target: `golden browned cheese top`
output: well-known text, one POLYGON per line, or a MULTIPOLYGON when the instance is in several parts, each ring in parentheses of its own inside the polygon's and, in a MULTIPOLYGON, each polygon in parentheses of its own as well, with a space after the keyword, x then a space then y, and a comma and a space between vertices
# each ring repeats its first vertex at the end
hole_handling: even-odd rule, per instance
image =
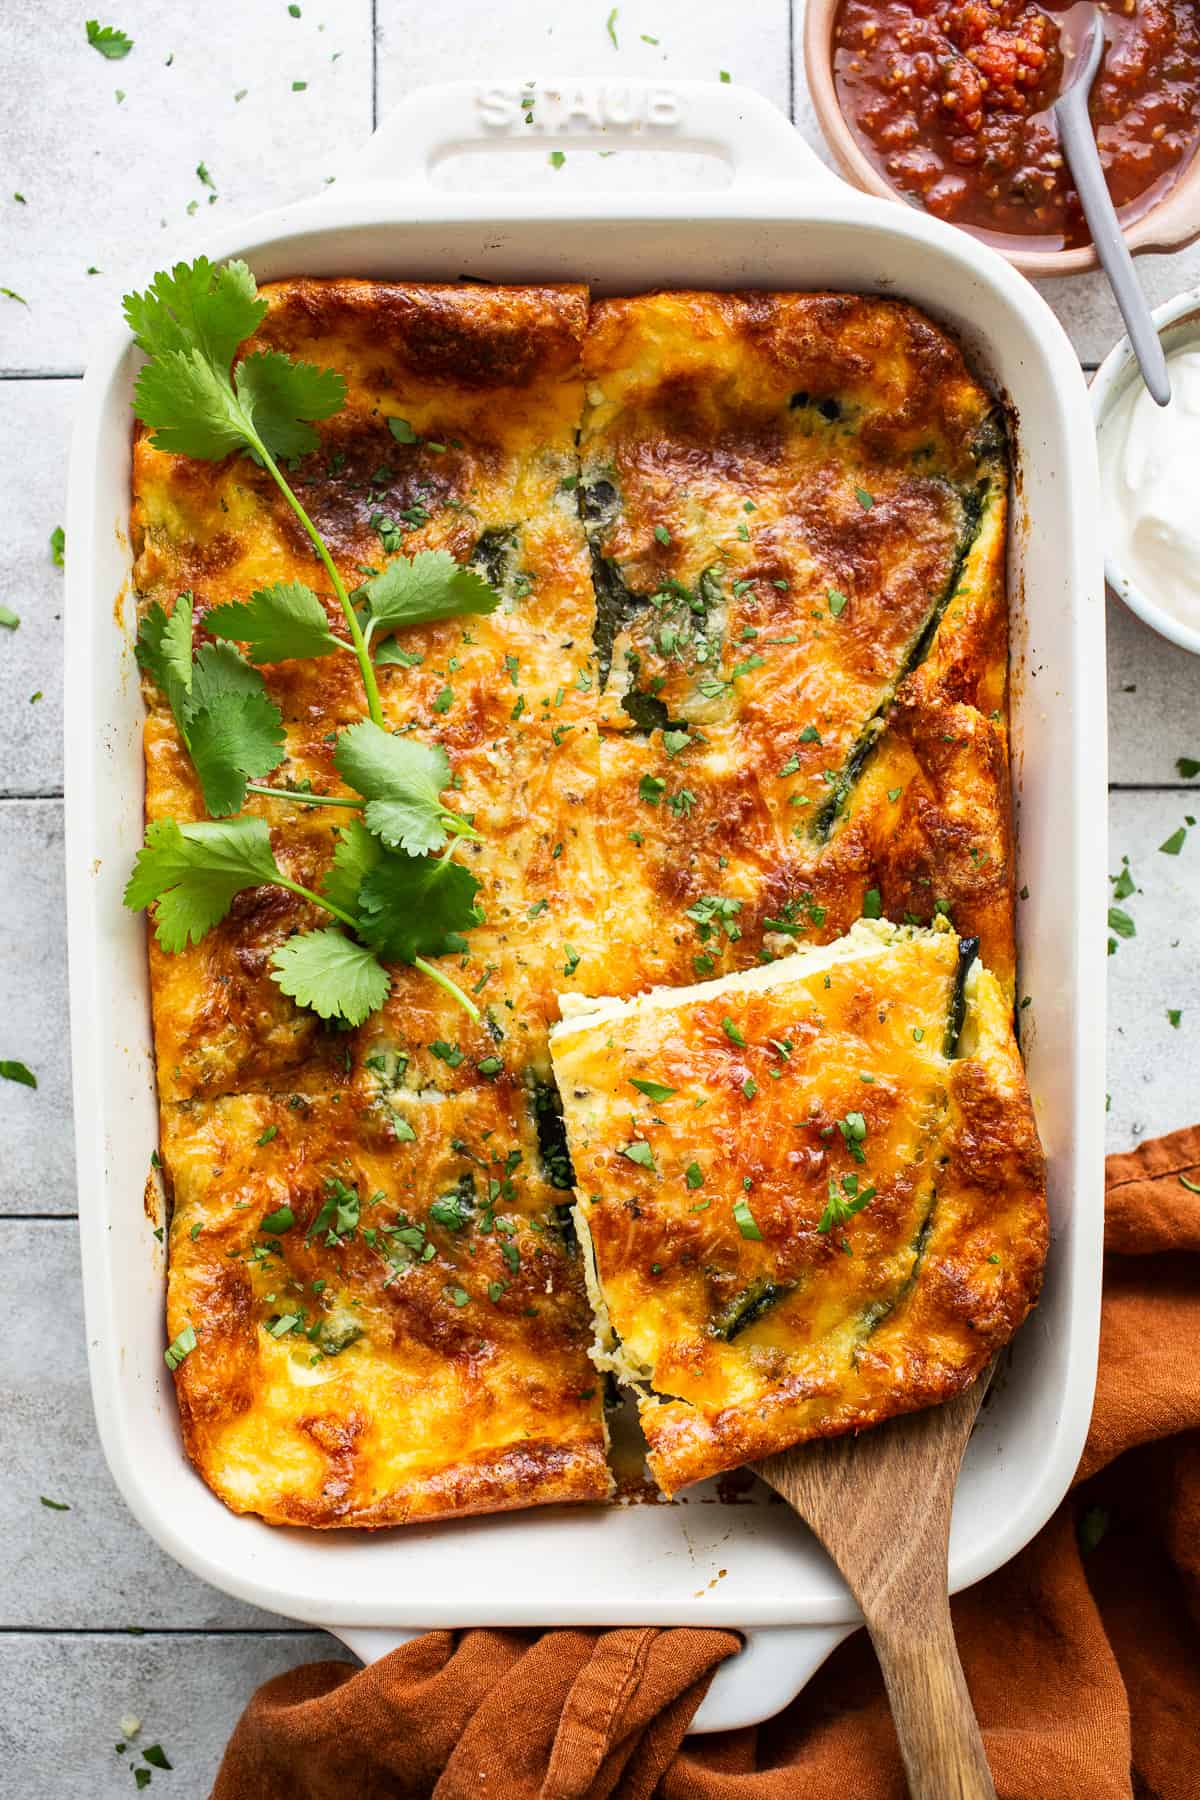
MULTIPOLYGON (((174 1193, 167 1328, 195 1327, 199 1344, 176 1371, 188 1454, 228 1504, 275 1519, 369 1524, 608 1493, 602 1415, 580 1259, 563 1216, 571 1185, 547 1048, 560 993, 619 994, 739 968, 845 931, 864 910, 923 924, 940 913, 981 939, 986 960, 1010 995, 1014 972, 1005 680, 1003 428, 947 336, 902 303, 830 294, 659 294, 590 303, 584 289, 295 279, 263 289, 270 310, 254 342, 341 372, 348 399, 288 475, 350 588, 397 553, 440 547, 483 572, 502 597, 496 613, 406 629, 378 675, 386 724, 444 746, 454 775, 449 801, 482 835, 456 850, 479 880, 483 921, 445 966, 482 1009, 478 1028, 423 976, 398 966, 386 1006, 357 1032, 335 1032, 285 998, 271 976, 271 952, 324 917, 302 899, 272 887, 245 893, 201 945, 174 957, 150 947, 165 1176, 174 1193), (288 1205, 295 1222, 274 1234, 262 1222, 288 1205)), ((308 582, 344 636, 337 602, 295 518, 265 472, 240 455, 212 465, 157 451, 143 432, 135 438, 132 521, 140 605, 192 592, 199 638, 207 609, 277 580, 308 582)), ((318 888, 336 842, 337 809, 305 807, 304 793, 346 794, 332 763, 336 733, 365 710, 351 656, 267 666, 288 741, 272 784, 295 792, 291 804, 250 797, 291 880, 318 888)), ((202 818, 200 792, 163 696, 147 685, 147 815, 202 818)))

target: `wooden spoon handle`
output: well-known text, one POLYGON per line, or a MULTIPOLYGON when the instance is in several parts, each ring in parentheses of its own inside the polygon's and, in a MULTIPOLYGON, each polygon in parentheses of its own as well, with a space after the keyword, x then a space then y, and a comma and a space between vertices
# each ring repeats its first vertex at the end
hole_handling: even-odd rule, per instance
POLYGON ((996 1793, 955 1642, 944 1583, 933 1582, 918 1624, 866 1619, 886 1685, 912 1800, 996 1800, 996 1793))

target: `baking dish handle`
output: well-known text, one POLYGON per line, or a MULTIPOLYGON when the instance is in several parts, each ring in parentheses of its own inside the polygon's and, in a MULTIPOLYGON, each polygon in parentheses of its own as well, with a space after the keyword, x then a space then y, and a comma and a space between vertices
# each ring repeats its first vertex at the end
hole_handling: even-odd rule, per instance
POLYGON ((369 183, 426 189, 438 164, 454 154, 483 150, 507 156, 569 145, 572 149, 704 152, 718 156, 730 168, 733 188, 834 182, 837 178, 823 165, 780 110, 755 90, 732 84, 697 81, 634 80, 614 81, 561 78, 524 82, 453 82, 420 88, 403 99, 343 169, 339 185, 369 183))
MULTIPOLYGON (((833 1651, 857 1626, 849 1623, 822 1627, 772 1628, 745 1632, 742 1651, 719 1666, 689 1729, 697 1735, 743 1728, 774 1716, 800 1692, 833 1651)), ((365 1664, 370 1664, 421 1635, 418 1631, 374 1628, 334 1627, 331 1631, 365 1664)))

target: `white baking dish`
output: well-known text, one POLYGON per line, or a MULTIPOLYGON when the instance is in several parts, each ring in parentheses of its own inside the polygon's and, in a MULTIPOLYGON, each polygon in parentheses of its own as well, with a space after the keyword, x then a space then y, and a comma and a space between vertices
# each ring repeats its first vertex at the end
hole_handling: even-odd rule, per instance
MULTIPOLYGON (((1097 478, 1089 404, 1076 356, 1045 302, 994 252, 932 218, 852 191, 822 168, 779 114, 758 95, 725 85, 561 82, 436 88, 410 98, 322 198, 260 218, 205 245, 213 257, 246 256, 261 280, 295 274, 587 281, 602 294, 669 286, 867 289, 906 296, 950 327, 1020 420, 1012 555, 1015 781, 1018 815, 1021 980, 1030 1078, 1049 1161, 1053 1242, 1046 1286, 969 1449, 953 1515, 952 1586, 976 1582, 1022 1547, 1056 1507, 1076 1466, 1089 1417, 1097 1352, 1102 1214, 1105 807, 1105 673, 1097 478), (572 145, 715 152, 729 169, 730 185, 706 191, 482 195, 435 187, 430 170, 442 156, 485 143, 494 153, 545 145, 549 135, 572 145), (536 92, 533 127, 517 100, 536 92)), ((850 1597, 821 1551, 778 1504, 727 1505, 695 1491, 677 1505, 544 1510, 378 1534, 322 1534, 274 1528, 227 1511, 183 1461, 163 1347, 163 1254, 141 1200, 157 1129, 143 920, 122 909, 120 893, 142 833, 142 707, 131 650, 133 615, 127 534, 133 346, 114 322, 87 369, 73 448, 68 515, 66 808, 74 1081, 87 1324, 96 1412, 109 1464, 132 1510, 156 1540, 199 1576, 253 1603, 337 1630, 367 1657, 423 1626, 718 1623, 750 1633, 747 1650, 723 1669, 696 1724, 705 1730, 766 1717, 786 1701, 857 1618, 850 1597)), ((145 280, 162 256, 148 245, 145 280)), ((620 181, 621 158, 598 166, 620 181)))

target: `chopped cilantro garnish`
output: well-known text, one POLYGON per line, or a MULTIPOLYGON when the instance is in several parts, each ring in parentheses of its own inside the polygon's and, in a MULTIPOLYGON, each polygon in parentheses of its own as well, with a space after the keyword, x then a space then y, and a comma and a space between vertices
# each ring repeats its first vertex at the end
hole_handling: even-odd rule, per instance
POLYGON ((641 1140, 635 1140, 621 1149, 620 1154, 633 1163, 653 1171, 656 1167, 650 1145, 646 1142, 641 1140))
POLYGON ((722 1020, 722 1028, 729 1041, 740 1047, 746 1047, 746 1041, 740 1029, 727 1014, 722 1020))
POLYGON ((0 1062, 0 1078, 36 1089, 38 1085, 36 1075, 21 1061, 3 1058, 0 1062))
POLYGON ((754 1218, 748 1202, 740 1198, 732 1207, 733 1217, 740 1233, 743 1238, 756 1241, 762 1241, 762 1234, 754 1218))
POLYGON ((1176 856, 1180 853, 1186 840, 1187 833, 1185 827, 1181 826, 1174 832, 1158 847, 1161 853, 1176 856))
POLYGON ((631 1078, 631 1084, 652 1101, 657 1102, 663 1101, 676 1093, 676 1089, 663 1083, 648 1079, 638 1078, 631 1078))
POLYGON ((827 593, 828 606, 830 614, 835 618, 840 617, 847 604, 847 596, 838 590, 830 588, 827 593))
POLYGON ((85 26, 87 43, 108 60, 119 60, 128 55, 133 46, 133 41, 121 29, 111 26, 100 26, 97 20, 87 20, 85 26))
POLYGON ((879 888, 870 888, 864 895, 862 910, 863 917, 869 919, 880 919, 882 915, 881 894, 879 888))
POLYGON ((196 1347, 197 1337, 193 1326, 189 1324, 174 1339, 164 1352, 164 1359, 168 1368, 173 1372, 196 1347))
POLYGON ((703 1186, 704 1180, 704 1175, 699 1163, 693 1160, 685 1171, 685 1181, 688 1188, 694 1190, 703 1186))

